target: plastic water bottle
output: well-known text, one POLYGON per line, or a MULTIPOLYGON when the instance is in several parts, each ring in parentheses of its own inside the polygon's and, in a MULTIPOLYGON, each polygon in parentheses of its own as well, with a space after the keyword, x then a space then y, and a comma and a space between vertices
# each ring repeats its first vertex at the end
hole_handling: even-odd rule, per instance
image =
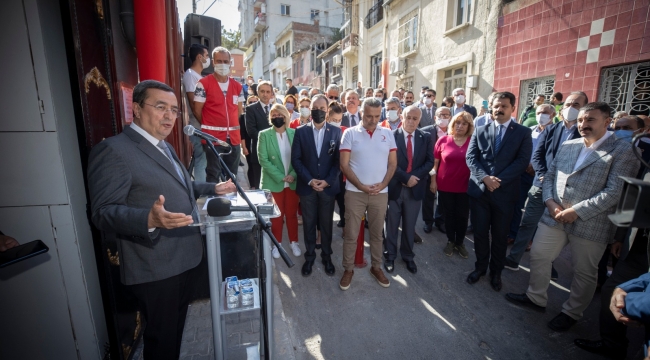
POLYGON ((242 296, 241 302, 242 306, 252 306, 254 303, 254 291, 252 286, 250 287, 243 287, 241 293, 241 298, 242 296))

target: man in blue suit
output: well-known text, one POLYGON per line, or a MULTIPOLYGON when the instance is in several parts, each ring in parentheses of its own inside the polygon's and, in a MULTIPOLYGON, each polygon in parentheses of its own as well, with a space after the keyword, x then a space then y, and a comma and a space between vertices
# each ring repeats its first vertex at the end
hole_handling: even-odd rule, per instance
POLYGON ((325 122, 328 100, 324 95, 318 94, 311 101, 311 122, 296 129, 291 154, 292 165, 298 177, 296 190, 300 198, 301 208, 303 216, 303 227, 306 250, 305 255, 306 260, 302 268, 302 276, 310 276, 316 256, 315 252, 316 244, 316 228, 317 222, 321 231, 321 256, 325 269, 325 273, 330 276, 335 275, 335 268, 331 260, 332 248, 331 249, 332 236, 333 214, 336 195, 339 191, 339 145, 341 141, 341 129, 325 122))
POLYGON ((388 206, 386 224, 386 237, 384 241, 385 255, 385 261, 384 266, 387 272, 392 273, 394 269, 394 261, 397 255, 397 243, 398 229, 401 223, 401 235, 400 254, 406 264, 407 270, 414 274, 418 271, 414 259, 413 247, 415 234, 415 225, 420 209, 420 205, 426 191, 428 173, 433 167, 434 161, 430 136, 418 128, 423 113, 417 106, 411 105, 404 110, 403 119, 403 126, 393 131, 397 148, 397 167, 394 175, 388 185, 388 206))
POLYGON ((491 272, 491 287, 498 292, 502 286, 501 278, 507 247, 507 237, 514 207, 519 192, 520 176, 527 168, 532 152, 531 130, 511 120, 511 115, 515 108, 515 95, 509 92, 500 92, 493 95, 492 112, 495 121, 488 125, 477 128, 472 136, 467 152, 466 161, 471 173, 467 192, 470 196, 471 219, 474 229, 475 252, 476 256, 475 270, 467 277, 467 283, 474 284, 486 273, 489 265, 491 272), (490 245, 490 232, 493 241, 490 245))

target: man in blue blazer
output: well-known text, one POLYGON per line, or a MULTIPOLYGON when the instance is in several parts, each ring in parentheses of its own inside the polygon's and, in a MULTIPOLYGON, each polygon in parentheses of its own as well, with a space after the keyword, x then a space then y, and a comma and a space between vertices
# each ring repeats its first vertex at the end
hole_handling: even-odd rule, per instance
POLYGON ((397 148, 397 167, 394 175, 388 185, 388 206, 386 224, 386 236, 384 241, 385 257, 384 266, 387 272, 392 273, 397 252, 397 242, 398 230, 401 222, 401 236, 400 253, 407 266, 407 270, 413 273, 417 273, 417 266, 413 260, 414 256, 413 248, 415 232, 415 226, 420 209, 421 201, 425 196, 428 174, 433 167, 434 161, 430 136, 418 128, 423 113, 417 106, 411 105, 406 108, 402 116, 403 126, 393 131, 397 148))
POLYGON ((474 270, 467 278, 467 283, 474 284, 486 273, 488 265, 491 271, 491 287, 498 292, 502 286, 501 278, 507 247, 507 237, 515 203, 519 193, 520 177, 529 164, 532 151, 531 130, 511 120, 511 115, 515 108, 515 95, 509 92, 500 92, 493 95, 492 112, 495 121, 489 125, 477 128, 472 136, 467 152, 466 161, 471 173, 468 188, 470 197, 471 219, 474 229, 475 252, 477 259, 474 270), (490 245, 490 231, 492 240, 490 245))
POLYGON ((332 248, 331 249, 332 236, 333 214, 336 195, 339 191, 339 147, 341 140, 341 129, 325 122, 328 100, 324 95, 320 94, 314 97, 311 102, 312 122, 296 129, 291 154, 292 165, 298 177, 296 191, 300 198, 300 204, 303 216, 303 224, 304 238, 306 250, 305 255, 306 260, 302 268, 302 276, 310 276, 316 256, 315 251, 316 243, 316 226, 318 222, 321 232, 321 257, 327 275, 331 276, 335 275, 335 268, 331 260, 332 248))

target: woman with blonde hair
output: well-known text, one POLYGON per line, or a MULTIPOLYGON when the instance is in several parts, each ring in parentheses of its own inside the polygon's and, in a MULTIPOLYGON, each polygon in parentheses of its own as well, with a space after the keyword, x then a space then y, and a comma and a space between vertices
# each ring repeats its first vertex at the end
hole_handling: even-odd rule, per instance
MULTIPOLYGON (((287 109, 282 104, 274 104, 269 111, 269 122, 273 126, 260 132, 257 147, 259 163, 262 169, 260 188, 270 191, 281 213, 279 217, 271 219, 272 231, 278 242, 282 243, 282 228, 285 221, 292 251, 295 257, 301 256, 301 251, 298 245, 298 229, 297 212, 299 199, 296 193, 296 173, 291 164, 291 148, 295 131, 289 127, 290 115, 287 109)), ((277 259, 280 255, 278 249, 274 246, 272 250, 273 257, 277 259)))
POLYGON ((467 190, 470 175, 470 171, 466 163, 466 156, 470 138, 474 130, 472 114, 464 111, 453 117, 448 127, 449 134, 440 138, 437 142, 434 149, 434 169, 430 172, 431 178, 430 191, 438 193, 438 201, 444 217, 448 242, 444 250, 445 255, 452 256, 455 249, 462 258, 468 258, 468 253, 463 243, 466 233, 469 215, 469 197, 467 190))

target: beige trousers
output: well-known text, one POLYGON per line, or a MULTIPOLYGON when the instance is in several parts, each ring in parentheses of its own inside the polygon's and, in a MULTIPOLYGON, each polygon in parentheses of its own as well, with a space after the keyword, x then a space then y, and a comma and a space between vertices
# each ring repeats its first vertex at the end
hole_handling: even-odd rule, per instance
POLYGON ((363 192, 346 191, 345 196, 345 228, 343 250, 343 267, 349 271, 354 269, 354 262, 358 236, 362 219, 366 211, 368 215, 367 219, 369 223, 370 246, 372 266, 376 268, 381 268, 382 263, 383 245, 383 240, 382 233, 387 209, 388 199, 388 193, 381 193, 377 195, 369 195, 363 192))

